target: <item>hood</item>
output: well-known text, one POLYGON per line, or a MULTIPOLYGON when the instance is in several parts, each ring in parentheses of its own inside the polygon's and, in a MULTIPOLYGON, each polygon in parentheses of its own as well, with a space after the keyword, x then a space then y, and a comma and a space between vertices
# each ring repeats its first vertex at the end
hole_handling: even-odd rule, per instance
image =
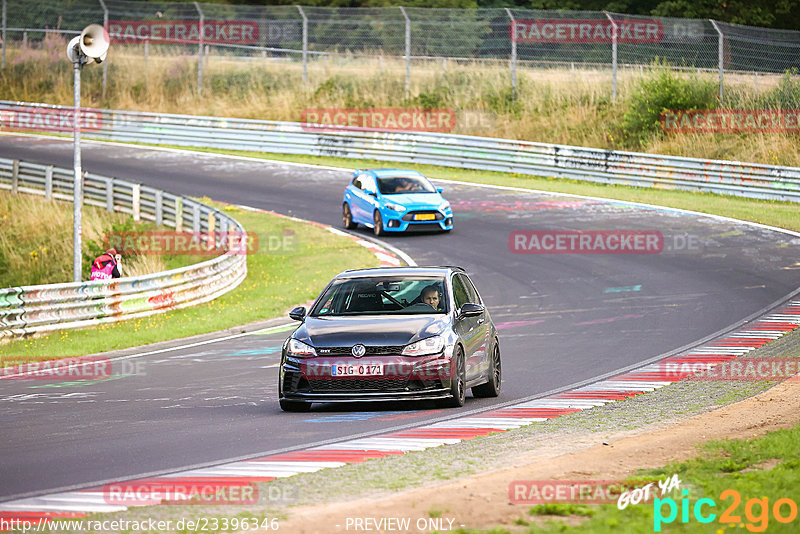
POLYGON ((338 317, 308 317, 292 336, 315 347, 332 347, 351 346, 359 343, 369 346, 405 345, 421 339, 442 333, 446 327, 448 316, 444 314, 430 315, 338 317))
POLYGON ((406 206, 417 206, 422 205, 437 208, 445 201, 439 193, 402 193, 400 194, 396 194, 384 195, 384 199, 388 202, 392 202, 406 206))

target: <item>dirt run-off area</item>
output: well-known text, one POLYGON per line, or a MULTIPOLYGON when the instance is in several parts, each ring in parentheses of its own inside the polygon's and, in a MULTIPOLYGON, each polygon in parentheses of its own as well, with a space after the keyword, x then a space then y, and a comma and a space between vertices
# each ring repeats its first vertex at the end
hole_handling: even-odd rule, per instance
POLYGON ((280 531, 300 534, 350 532, 425 532, 437 529, 441 532, 463 528, 487 529, 500 526, 512 531, 520 529, 512 523, 530 508, 530 503, 513 504, 509 497, 509 486, 514 481, 526 480, 549 481, 598 481, 623 480, 640 469, 658 468, 675 461, 683 461, 698 454, 698 446, 710 440, 725 439, 749 439, 767 432, 793 426, 800 421, 800 382, 795 377, 753 397, 660 428, 644 427, 637 430, 606 434, 600 443, 597 434, 570 435, 570 452, 564 452, 562 437, 555 436, 514 459, 513 466, 432 486, 408 490, 372 499, 352 500, 289 508, 288 519, 281 521, 280 531))

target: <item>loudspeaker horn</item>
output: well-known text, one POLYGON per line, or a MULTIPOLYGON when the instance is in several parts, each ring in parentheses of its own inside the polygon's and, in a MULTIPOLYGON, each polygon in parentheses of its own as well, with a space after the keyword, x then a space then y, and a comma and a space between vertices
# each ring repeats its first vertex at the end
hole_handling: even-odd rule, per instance
POLYGON ((67 46, 66 51, 67 56, 70 62, 74 63, 80 61, 80 57, 81 53, 79 48, 80 36, 77 36, 70 40, 67 46))
POLYGON ((88 58, 93 59, 98 63, 102 62, 105 58, 109 47, 110 41, 108 34, 104 27, 98 24, 91 24, 82 31, 80 38, 80 46, 81 50, 88 58))

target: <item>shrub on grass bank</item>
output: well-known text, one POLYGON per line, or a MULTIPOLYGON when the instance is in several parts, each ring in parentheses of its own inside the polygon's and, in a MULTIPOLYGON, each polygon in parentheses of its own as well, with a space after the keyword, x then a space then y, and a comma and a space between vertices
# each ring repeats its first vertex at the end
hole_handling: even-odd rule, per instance
POLYGON ((686 111, 702 109, 714 109, 718 107, 717 95, 718 87, 715 81, 709 78, 702 78, 694 74, 685 77, 668 69, 663 69, 650 76, 644 78, 638 82, 629 100, 628 108, 622 119, 621 128, 626 141, 632 146, 645 146, 649 140, 661 132, 660 119, 662 112, 680 110, 686 111))

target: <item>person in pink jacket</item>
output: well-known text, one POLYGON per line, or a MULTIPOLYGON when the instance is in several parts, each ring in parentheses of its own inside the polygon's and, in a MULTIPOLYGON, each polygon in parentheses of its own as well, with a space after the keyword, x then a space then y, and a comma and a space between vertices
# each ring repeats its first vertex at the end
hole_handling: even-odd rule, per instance
POLYGON ((120 257, 114 248, 111 248, 96 258, 93 262, 91 268, 91 280, 105 280, 115 278, 121 277, 118 265, 120 257))

